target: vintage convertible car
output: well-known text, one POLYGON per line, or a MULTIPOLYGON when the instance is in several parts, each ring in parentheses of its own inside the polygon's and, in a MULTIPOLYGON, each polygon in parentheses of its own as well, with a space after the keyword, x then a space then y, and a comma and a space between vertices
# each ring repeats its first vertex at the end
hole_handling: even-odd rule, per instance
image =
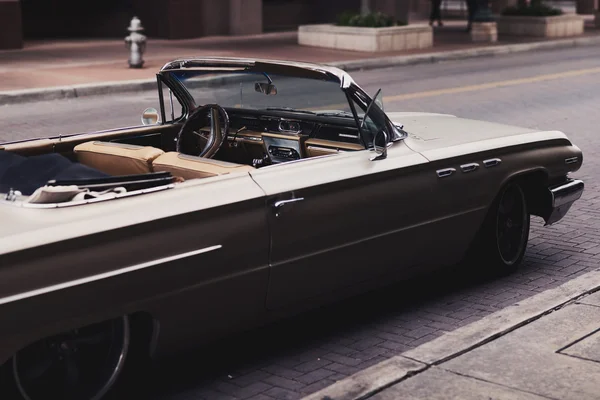
POLYGON ((583 192, 583 182, 568 176, 582 166, 582 152, 560 131, 543 131, 459 118, 450 115, 384 111, 381 91, 371 98, 346 72, 332 67, 296 62, 226 58, 178 59, 166 64, 157 75, 160 110, 146 109, 137 127, 0 144, 0 364, 4 364, 4 390, 27 399, 100 399, 111 390, 124 368, 142 356, 158 357, 365 290, 424 271, 465 262, 476 263, 477 269, 505 273, 514 270, 524 257, 532 214, 542 217, 548 225, 559 221, 583 192))

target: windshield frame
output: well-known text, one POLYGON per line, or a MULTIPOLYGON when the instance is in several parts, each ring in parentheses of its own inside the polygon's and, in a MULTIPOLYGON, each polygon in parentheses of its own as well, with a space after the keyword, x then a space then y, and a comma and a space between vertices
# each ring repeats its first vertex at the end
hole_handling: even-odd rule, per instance
MULTIPOLYGON (((172 62, 165 65, 158 75, 162 76, 162 82, 169 87, 182 106, 182 115, 179 121, 187 119, 193 110, 198 107, 193 96, 181 80, 174 73, 184 70, 189 71, 197 70, 209 73, 220 73, 231 76, 229 73, 246 71, 263 74, 275 74, 293 77, 298 77, 337 82, 343 94, 354 117, 354 122, 359 132, 362 144, 367 148, 371 148, 372 144, 361 125, 362 119, 357 110, 356 105, 365 113, 370 103, 373 103, 369 111, 369 117, 388 134, 389 142, 394 142, 405 138, 407 134, 393 123, 379 106, 345 71, 334 68, 323 66, 323 70, 309 69, 302 63, 284 62, 271 63, 234 60, 237 64, 213 65, 211 59, 207 61, 200 60, 172 62)), ((264 110, 266 114, 269 110, 264 110)))

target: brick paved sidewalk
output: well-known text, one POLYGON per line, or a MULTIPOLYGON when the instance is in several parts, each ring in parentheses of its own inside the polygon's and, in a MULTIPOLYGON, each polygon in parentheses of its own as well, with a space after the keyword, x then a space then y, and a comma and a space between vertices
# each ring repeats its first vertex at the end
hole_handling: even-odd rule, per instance
POLYGON ((359 399, 383 400, 460 399, 469 400, 494 398, 533 400, 554 399, 567 400, 598 399, 598 388, 600 384, 600 270, 595 270, 555 288, 543 292, 397 356, 375 365, 307 397, 302 400, 344 400, 359 399))
MULTIPOLYGON (((174 41, 150 39, 144 57, 146 61, 143 69, 130 69, 127 64, 128 52, 122 39, 106 40, 92 40, 48 41, 28 42, 23 50, 0 51, 0 92, 7 91, 94 83, 152 78, 157 70, 169 60, 184 56, 234 56, 298 60, 328 63, 326 62, 366 59, 396 55, 441 52, 490 46, 486 43, 472 43, 469 34, 465 32, 466 23, 462 21, 448 21, 444 27, 434 29, 434 48, 401 52, 371 53, 332 50, 297 45, 297 32, 284 32, 250 36, 228 37, 212 37, 174 41)), ((501 40, 493 45, 500 45, 541 41, 539 38, 512 38, 501 40)), ((600 31, 588 28, 584 36, 600 36, 600 31)))
POLYGON ((451 360, 427 368, 426 364, 411 360, 424 371, 373 396, 370 400, 410 399, 414 400, 458 398, 466 400, 488 398, 540 400, 549 399, 571 400, 598 399, 598 388, 600 384, 600 336, 599 332, 600 304, 600 293, 596 292, 513 331, 451 360))

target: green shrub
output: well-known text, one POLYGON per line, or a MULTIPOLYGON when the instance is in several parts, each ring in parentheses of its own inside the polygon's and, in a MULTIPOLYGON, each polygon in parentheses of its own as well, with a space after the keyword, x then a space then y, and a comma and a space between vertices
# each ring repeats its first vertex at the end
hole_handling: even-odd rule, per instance
POLYGON ((380 12, 373 12, 363 15, 359 13, 347 11, 339 15, 337 19, 337 26, 369 27, 375 28, 392 26, 397 25, 405 25, 407 24, 399 21, 394 21, 394 18, 380 12))
POLYGON ((519 2, 519 5, 511 7, 506 8, 502 13, 502 15, 507 16, 526 16, 539 17, 556 16, 564 14, 561 9, 552 7, 546 4, 541 0, 530 0, 532 1, 528 4, 522 1, 519 2))

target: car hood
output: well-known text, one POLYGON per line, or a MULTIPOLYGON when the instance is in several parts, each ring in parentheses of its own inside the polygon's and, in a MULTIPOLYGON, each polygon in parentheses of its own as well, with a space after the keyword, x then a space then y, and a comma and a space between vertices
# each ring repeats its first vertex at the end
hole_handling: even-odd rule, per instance
POLYGON ((481 151, 490 149, 539 141, 560 139, 567 140, 566 136, 561 132, 555 131, 544 131, 498 123, 462 118, 447 114, 420 113, 410 112, 387 112, 388 117, 397 125, 403 126, 408 135, 404 142, 413 150, 420 153, 430 160, 459 154, 466 151, 481 151))

